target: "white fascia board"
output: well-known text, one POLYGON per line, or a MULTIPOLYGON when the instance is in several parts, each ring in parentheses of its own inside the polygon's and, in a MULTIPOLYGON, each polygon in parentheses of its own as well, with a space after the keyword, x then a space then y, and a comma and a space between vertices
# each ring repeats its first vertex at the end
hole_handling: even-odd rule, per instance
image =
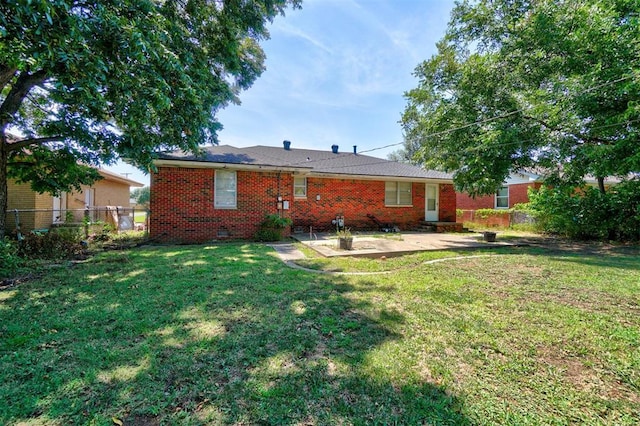
POLYGON ((453 184, 452 180, 437 178, 406 177, 396 176, 387 176, 365 175, 343 174, 336 174, 312 172, 307 172, 304 176, 318 178, 327 178, 351 180, 385 181, 421 182, 428 183, 436 183, 453 184))
POLYGON ((309 169, 279 166, 242 164, 226 163, 220 163, 196 161, 178 160, 171 160, 159 159, 154 161, 154 166, 159 167, 197 168, 218 169, 238 170, 245 171, 280 172, 284 171, 296 173, 297 172, 308 172, 309 169))

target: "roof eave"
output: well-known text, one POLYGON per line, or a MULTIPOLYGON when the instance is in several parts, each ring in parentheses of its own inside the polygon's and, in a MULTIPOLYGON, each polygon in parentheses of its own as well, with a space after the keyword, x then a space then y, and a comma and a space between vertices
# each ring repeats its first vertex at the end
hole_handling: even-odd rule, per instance
POLYGON ((378 181, 385 180, 386 181, 390 180, 397 181, 417 182, 440 183, 452 183, 452 179, 440 178, 405 176, 381 175, 376 175, 350 174, 330 173, 326 173, 315 171, 310 171, 305 175, 308 176, 322 178, 352 179, 378 181))
POLYGON ((309 171, 309 168, 305 168, 285 166, 269 165, 263 164, 259 165, 249 164, 229 163, 201 161, 165 159, 158 159, 153 162, 158 167, 198 168, 223 169, 254 171, 279 171, 302 172, 309 171))

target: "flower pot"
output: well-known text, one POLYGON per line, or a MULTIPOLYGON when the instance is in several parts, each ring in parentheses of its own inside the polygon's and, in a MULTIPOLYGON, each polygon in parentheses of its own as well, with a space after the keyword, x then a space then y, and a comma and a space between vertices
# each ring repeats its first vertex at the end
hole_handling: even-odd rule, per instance
POLYGON ((339 239, 338 237, 339 244, 339 248, 343 250, 352 250, 353 238, 354 237, 340 237, 339 239))
POLYGON ((496 232, 485 232, 484 231, 483 236, 484 241, 491 242, 495 242, 496 240, 496 232))

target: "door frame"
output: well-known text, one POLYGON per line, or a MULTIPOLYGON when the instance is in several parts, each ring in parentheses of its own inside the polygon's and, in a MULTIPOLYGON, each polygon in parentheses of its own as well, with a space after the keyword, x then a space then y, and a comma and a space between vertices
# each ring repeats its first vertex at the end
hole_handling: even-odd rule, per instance
POLYGON ((439 219, 439 184, 425 184, 425 221, 430 222, 437 222, 439 219), (435 210, 428 210, 429 198, 429 188, 431 187, 435 189, 435 210))

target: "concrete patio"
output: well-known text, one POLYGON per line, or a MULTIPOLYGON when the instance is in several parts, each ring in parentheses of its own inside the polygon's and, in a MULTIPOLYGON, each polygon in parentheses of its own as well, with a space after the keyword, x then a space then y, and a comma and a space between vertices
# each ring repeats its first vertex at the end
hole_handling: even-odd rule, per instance
POLYGON ((383 256, 388 257, 398 256, 410 253, 433 250, 466 249, 520 245, 514 242, 500 241, 499 232, 496 242, 487 242, 483 240, 483 234, 474 232, 460 233, 427 233, 406 232, 402 233, 353 233, 353 250, 342 250, 338 248, 337 236, 333 233, 305 234, 295 234, 291 236, 325 257, 334 257, 345 256, 378 258, 383 256))

